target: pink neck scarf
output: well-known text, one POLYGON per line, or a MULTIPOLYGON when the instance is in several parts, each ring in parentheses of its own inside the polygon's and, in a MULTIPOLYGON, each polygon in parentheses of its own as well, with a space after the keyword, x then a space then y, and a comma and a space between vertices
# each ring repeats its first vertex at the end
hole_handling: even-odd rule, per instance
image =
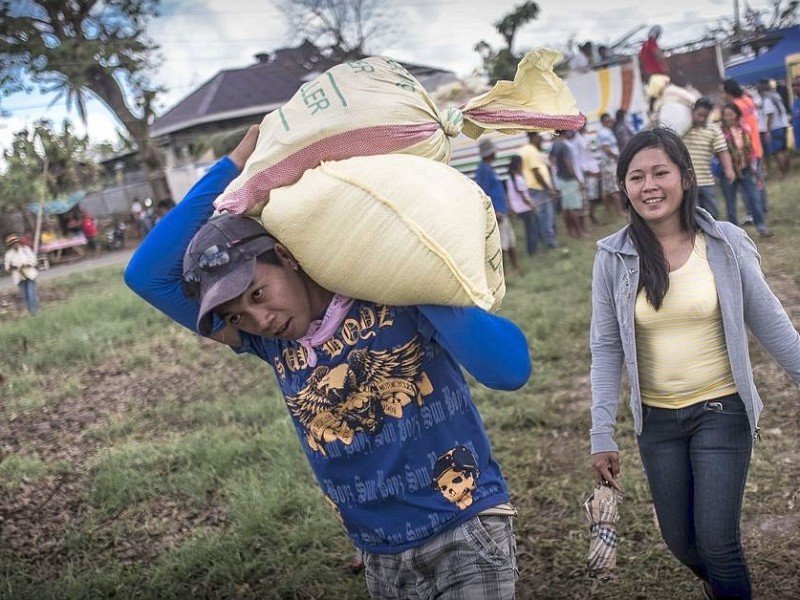
POLYGON ((307 354, 308 363, 310 367, 315 367, 318 361, 314 346, 319 346, 331 338, 333 334, 343 321, 353 302, 354 301, 350 298, 335 293, 327 308, 323 318, 312 321, 305 335, 297 340, 305 349, 307 354))

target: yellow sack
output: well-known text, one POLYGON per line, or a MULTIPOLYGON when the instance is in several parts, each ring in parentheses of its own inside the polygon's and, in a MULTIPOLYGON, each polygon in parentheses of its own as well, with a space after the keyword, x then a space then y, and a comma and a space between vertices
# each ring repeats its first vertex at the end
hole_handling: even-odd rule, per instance
POLYGON ((272 190, 295 183, 307 169, 316 167, 323 161, 333 161, 359 156, 407 153, 449 163, 451 148, 450 139, 462 132, 476 139, 485 129, 507 133, 555 129, 579 129, 585 122, 568 87, 551 70, 561 55, 553 50, 540 49, 531 52, 520 62, 514 82, 500 81, 491 90, 468 102, 464 107, 439 110, 421 84, 398 62, 384 57, 372 57, 335 66, 306 84, 282 107, 267 115, 262 121, 257 146, 241 173, 215 202, 216 210, 242 214, 258 215, 272 190))
POLYGON ((447 165, 413 155, 392 154, 379 156, 358 157, 336 162, 326 162, 306 172, 296 184, 274 190, 260 217, 265 228, 289 249, 309 276, 325 288, 347 296, 392 305, 435 304, 457 306, 475 305, 488 310, 497 310, 505 292, 500 241, 495 214, 490 200, 472 180, 447 165))

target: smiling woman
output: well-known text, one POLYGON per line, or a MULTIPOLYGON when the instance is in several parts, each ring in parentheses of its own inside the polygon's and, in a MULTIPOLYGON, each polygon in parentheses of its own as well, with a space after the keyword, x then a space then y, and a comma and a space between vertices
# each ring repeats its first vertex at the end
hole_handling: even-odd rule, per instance
POLYGON ((740 540, 739 521, 754 436, 758 433, 758 417, 763 405, 754 384, 748 344, 748 328, 794 380, 800 382, 800 336, 764 279, 756 247, 743 230, 729 223, 715 221, 705 210, 696 208, 697 187, 686 145, 669 129, 653 129, 636 134, 622 152, 617 172, 631 224, 600 242, 593 273, 593 309, 590 338, 592 399, 591 462, 597 482, 620 489, 620 458, 614 435, 623 361, 628 369, 635 431, 663 538, 674 555, 700 579, 707 597, 751 598, 750 578, 740 540))

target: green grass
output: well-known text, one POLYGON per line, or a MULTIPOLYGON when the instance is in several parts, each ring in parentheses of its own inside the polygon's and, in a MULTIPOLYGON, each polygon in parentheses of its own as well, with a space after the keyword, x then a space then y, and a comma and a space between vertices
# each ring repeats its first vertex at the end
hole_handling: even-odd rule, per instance
MULTIPOLYGON (((344 571, 353 551, 318 487, 302 453, 270 368, 252 357, 240 357, 173 324, 132 295, 121 283, 121 269, 101 269, 41 284, 44 308, 36 318, 3 314, 0 326, 1 365, 7 378, 0 406, 0 527, 0 599, 189 598, 366 598, 363 578, 344 571)), ((593 487, 588 459, 590 275, 595 243, 564 240, 566 250, 522 258, 525 276, 511 278, 501 313, 517 322, 527 334, 534 363, 534 378, 518 393, 501 393, 472 384, 473 396, 482 413, 520 514, 516 522, 520 575, 518 593, 521 598, 697 598, 698 588, 688 573, 669 555, 655 528, 649 494, 638 457, 626 399, 621 404, 617 439, 622 449, 624 496, 617 579, 600 585, 585 576, 584 561, 589 535, 580 504, 593 487)), ((763 439, 755 453, 745 500, 743 531, 757 597, 793 597, 800 583, 796 570, 800 537, 800 465, 798 389, 757 345, 753 346, 754 371, 767 407, 762 420, 763 439)), ((800 324, 800 265, 796 246, 800 235, 800 205, 794 199, 800 176, 770 185, 770 225, 777 235, 759 244, 767 276, 796 322, 800 324)), ((623 224, 620 219, 594 231, 597 237, 611 233, 623 224)))

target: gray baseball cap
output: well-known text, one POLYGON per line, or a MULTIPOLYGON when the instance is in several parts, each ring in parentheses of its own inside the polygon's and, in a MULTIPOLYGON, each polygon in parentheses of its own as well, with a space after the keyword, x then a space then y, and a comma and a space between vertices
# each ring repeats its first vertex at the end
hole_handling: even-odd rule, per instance
POLYGON ((238 297, 248 288, 252 281, 258 256, 273 249, 276 242, 258 221, 249 217, 225 213, 210 220, 195 234, 185 252, 183 262, 183 290, 185 295, 201 302, 197 322, 197 331, 206 337, 212 330, 212 313, 215 308, 238 297))

